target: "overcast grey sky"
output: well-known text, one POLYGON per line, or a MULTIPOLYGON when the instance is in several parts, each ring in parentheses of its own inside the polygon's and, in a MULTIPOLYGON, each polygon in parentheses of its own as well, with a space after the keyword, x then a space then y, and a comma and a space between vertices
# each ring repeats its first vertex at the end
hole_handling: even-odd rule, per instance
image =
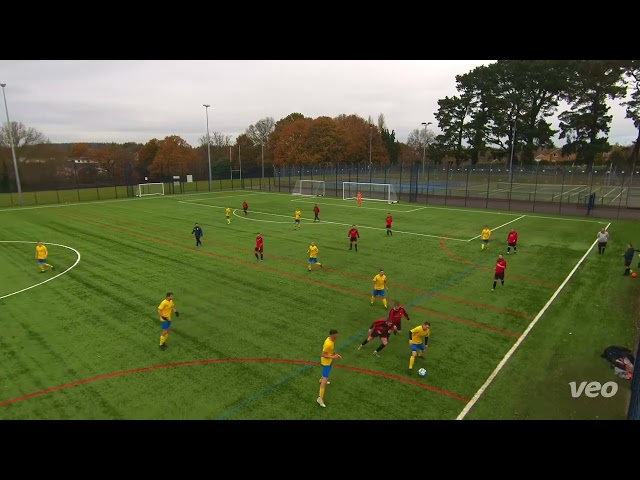
MULTIPOLYGON (((433 122, 439 99, 456 94, 455 77, 483 64, 491 64, 494 60, 279 60, 123 61, 32 61, 0 60, 0 83, 6 83, 6 94, 10 119, 37 129, 53 142, 146 142, 153 138, 162 139, 169 135, 179 135, 192 145, 197 147, 199 137, 206 134, 206 118, 204 104, 209 104, 209 130, 236 137, 263 117, 273 117, 276 121, 295 111, 309 117, 356 114, 366 119, 370 116, 376 121, 380 113, 384 114, 388 129, 395 130, 398 141, 406 142, 409 133, 424 122, 433 122)), ((612 103, 610 143, 630 144, 637 138, 637 131, 618 103, 612 103)), ((6 124, 6 115, 2 110, 1 121, 6 124)))

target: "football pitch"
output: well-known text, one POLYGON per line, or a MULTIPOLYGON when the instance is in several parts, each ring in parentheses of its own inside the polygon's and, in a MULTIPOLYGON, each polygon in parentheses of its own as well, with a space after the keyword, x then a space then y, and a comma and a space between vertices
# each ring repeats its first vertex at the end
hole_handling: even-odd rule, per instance
POLYGON ((571 399, 567 381, 616 380, 597 357, 599 350, 617 342, 631 345, 634 338, 633 304, 638 282, 622 275, 622 256, 627 243, 640 234, 637 222, 540 216, 509 212, 365 201, 363 206, 342 199, 235 190, 230 191, 35 207, 0 209, 0 256, 3 270, 0 279, 0 419, 355 419, 558 418, 622 418, 628 385, 621 385, 619 395, 611 399, 571 399), (372 322, 388 315, 380 300, 371 307, 372 278, 382 267, 388 278, 387 302, 400 301, 411 316, 376 358, 372 353, 379 344, 378 338, 358 350, 372 322), (330 328, 339 330, 336 350, 343 358, 334 362, 323 410, 316 402, 321 371, 317 361, 330 328), (409 371, 408 331, 426 321, 431 321, 431 336, 425 358, 409 371), (160 326, 156 308, 167 292, 174 292, 179 318, 174 317, 166 351, 159 350, 160 326), (519 232, 518 253, 507 256, 506 284, 491 291, 497 253, 506 254, 506 236, 511 227, 519 232), (36 241, 46 242, 55 270, 40 273, 33 255, 36 241), (608 225, 613 237, 604 257, 592 251, 597 230, 608 225), (317 244, 322 267, 307 272, 307 250, 311 241, 317 244), (349 249, 347 233, 354 223, 361 233, 357 252, 349 249), (481 252, 479 234, 486 224, 493 230, 489 249, 481 252), (253 256, 257 232, 264 236, 264 261, 253 256), (204 230, 203 245, 197 248, 191 231, 197 221, 204 230), (387 236, 384 221, 388 211, 394 216, 393 236, 387 236), (303 211, 301 229, 294 230, 294 209, 303 211), (320 204, 320 222, 313 222, 313 206, 320 204), (225 219, 225 207, 234 209, 230 225, 225 219), (565 346, 569 353, 557 361, 556 352, 565 346), (243 199, 250 205, 247 217, 242 211, 243 199), (429 372, 422 378, 416 371, 423 366, 429 372), (562 370, 571 363, 575 371, 562 370))

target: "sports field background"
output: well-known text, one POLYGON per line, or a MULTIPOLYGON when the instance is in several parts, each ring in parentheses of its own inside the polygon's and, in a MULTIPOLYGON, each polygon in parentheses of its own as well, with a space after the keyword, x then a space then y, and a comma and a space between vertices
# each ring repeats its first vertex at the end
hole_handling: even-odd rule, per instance
MULTIPOLYGON (((0 286, 3 329, 0 338, 0 419, 455 419, 593 244, 597 230, 608 224, 588 218, 562 218, 404 203, 365 202, 363 208, 337 198, 308 198, 276 193, 234 191, 0 210, 0 257, 4 266, 0 286), (378 340, 357 351, 372 321, 387 315, 380 302, 370 307, 371 278, 383 267, 389 278, 388 301, 401 300, 412 318, 376 359, 372 354, 378 340), (320 369, 317 365, 322 343, 332 327, 340 331, 336 349, 344 358, 335 362, 324 410, 316 404, 320 369), (406 332, 426 320, 432 321, 432 337, 424 366, 429 372, 425 379, 407 370, 410 351, 406 332), (166 351, 158 350, 160 327, 155 309, 167 291, 172 291, 181 317, 175 318, 166 351), (512 226, 519 231, 518 255, 509 255, 505 287, 491 291, 493 265, 498 253, 504 253, 507 233, 512 226), (34 244, 40 240, 46 242, 56 271, 40 274, 34 259, 34 244), (307 249, 311 241, 318 243, 323 270, 306 271, 307 249), (347 231, 355 223, 362 233, 358 253, 348 250, 347 231), (480 251, 479 232, 485 224, 494 229, 490 251, 480 251), (256 231, 265 238, 265 261, 258 261, 252 256, 256 231), (197 249, 190 233, 195 221, 205 229, 204 246, 197 249), (394 237, 386 237, 383 221, 388 211, 394 216, 394 237), (292 217, 296 206, 303 210, 302 229, 294 231, 292 217), (235 209, 230 226, 225 222, 224 207, 235 209), (318 202, 321 222, 314 224, 312 208, 318 202), (241 210, 242 200, 249 202, 250 214, 245 218, 241 210)), ((634 346, 638 280, 622 277, 622 254, 627 243, 640 235, 637 222, 614 221, 610 226, 611 242, 604 257, 591 252, 466 418, 625 418, 629 384, 615 377, 599 354, 609 345, 634 346), (568 381, 616 381, 621 388, 613 398, 571 398, 568 381)))

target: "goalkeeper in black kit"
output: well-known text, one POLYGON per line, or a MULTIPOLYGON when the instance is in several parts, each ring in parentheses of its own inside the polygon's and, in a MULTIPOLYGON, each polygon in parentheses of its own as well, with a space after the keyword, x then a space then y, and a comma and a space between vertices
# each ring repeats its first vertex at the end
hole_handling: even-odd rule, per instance
POLYGON ((201 238, 202 238, 204 234, 202 228, 198 225, 200 224, 196 223, 191 233, 195 236, 196 243, 196 247, 197 247, 202 245, 201 238))

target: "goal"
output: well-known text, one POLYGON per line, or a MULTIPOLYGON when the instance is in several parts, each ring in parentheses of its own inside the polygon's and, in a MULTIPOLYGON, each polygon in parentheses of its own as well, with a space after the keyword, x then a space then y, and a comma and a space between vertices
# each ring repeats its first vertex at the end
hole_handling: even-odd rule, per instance
POLYGON ((142 184, 139 184, 135 190, 135 196, 139 197, 153 195, 164 195, 164 183, 146 183, 142 184))
POLYGON ((356 199, 359 191, 363 199, 368 200, 384 201, 390 204, 398 203, 398 199, 393 184, 370 183, 354 182, 343 182, 343 200, 349 200, 356 199))
POLYGON ((325 182, 318 180, 297 180, 292 192, 293 195, 310 196, 325 196, 325 182))

